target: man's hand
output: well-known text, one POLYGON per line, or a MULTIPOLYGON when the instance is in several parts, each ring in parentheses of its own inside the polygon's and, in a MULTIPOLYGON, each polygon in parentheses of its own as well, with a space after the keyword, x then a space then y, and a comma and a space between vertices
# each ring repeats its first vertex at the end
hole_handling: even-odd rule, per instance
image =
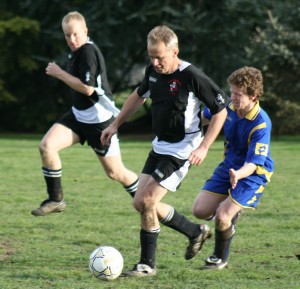
POLYGON ((233 190, 236 186, 239 180, 247 177, 253 174, 257 168, 256 164, 252 163, 245 163, 243 167, 242 166, 239 170, 231 169, 229 170, 230 180, 231 185, 233 190))
POLYGON ((54 62, 50 62, 46 68, 46 74, 53 77, 57 78, 57 79, 62 81, 72 89, 78 92, 87 96, 91 96, 94 92, 94 87, 83 83, 78 77, 75 77, 66 71, 64 70, 58 65, 54 62))
POLYGON ((230 169, 229 172, 230 178, 230 182, 233 190, 235 188, 237 184, 239 179, 238 176, 237 171, 233 169, 230 169))
POLYGON ((208 152, 208 150, 207 149, 200 146, 200 147, 193 151, 191 153, 188 159, 191 164, 194 165, 201 165, 201 164, 204 160, 208 152))
POLYGON ((60 78, 58 77, 62 74, 63 70, 54 62, 50 62, 46 68, 46 73, 47 75, 52 76, 56 78, 60 78))
POLYGON ((100 140, 103 146, 105 146, 109 147, 110 145, 111 139, 113 136, 113 135, 117 133, 117 128, 115 128, 112 124, 104 130, 102 132, 100 140))

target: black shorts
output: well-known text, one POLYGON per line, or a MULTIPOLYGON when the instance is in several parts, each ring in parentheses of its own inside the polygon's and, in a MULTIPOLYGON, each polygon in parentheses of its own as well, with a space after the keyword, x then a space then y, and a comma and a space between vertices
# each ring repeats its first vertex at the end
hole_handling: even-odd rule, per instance
POLYGON ((190 165, 189 161, 185 159, 185 160, 174 157, 175 156, 159 154, 151 150, 149 154, 143 169, 142 172, 144 174, 150 175, 162 186, 171 191, 176 191, 179 187, 181 182, 186 175, 189 169, 190 165))
POLYGON ((100 139, 103 130, 109 126, 113 121, 114 117, 102 123, 90 124, 80 122, 76 119, 74 113, 70 110, 55 122, 61 124, 70 129, 79 136, 82 146, 87 140, 88 145, 92 147, 96 154, 101 156, 105 156, 109 148, 109 147, 102 145, 100 139))

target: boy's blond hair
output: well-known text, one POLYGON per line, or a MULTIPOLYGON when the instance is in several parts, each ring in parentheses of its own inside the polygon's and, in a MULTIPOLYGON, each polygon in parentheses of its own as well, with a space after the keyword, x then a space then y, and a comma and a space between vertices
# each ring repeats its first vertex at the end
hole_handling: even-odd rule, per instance
POLYGON ((70 12, 63 17, 62 22, 62 27, 65 24, 69 24, 67 23, 71 20, 76 20, 83 23, 86 28, 86 23, 85 19, 83 15, 77 11, 73 11, 71 12, 70 12))

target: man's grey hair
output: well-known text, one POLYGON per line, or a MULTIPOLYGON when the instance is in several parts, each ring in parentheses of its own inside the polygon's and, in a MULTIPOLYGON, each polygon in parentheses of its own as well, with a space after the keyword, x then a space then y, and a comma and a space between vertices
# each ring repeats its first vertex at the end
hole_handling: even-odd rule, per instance
POLYGON ((157 44, 161 42, 163 42, 168 49, 179 48, 178 45, 178 38, 174 31, 167 26, 163 25, 159 26, 157 26, 150 31, 147 37, 147 44, 148 46, 152 46, 157 44))

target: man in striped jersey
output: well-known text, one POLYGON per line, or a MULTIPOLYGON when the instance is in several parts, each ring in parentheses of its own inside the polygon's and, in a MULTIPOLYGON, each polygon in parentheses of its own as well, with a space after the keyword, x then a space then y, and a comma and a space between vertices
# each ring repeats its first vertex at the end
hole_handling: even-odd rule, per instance
POLYGON ((105 172, 108 177, 121 183, 126 191, 134 196, 138 183, 138 178, 136 174, 125 167, 122 161, 121 156, 118 137, 114 136, 109 147, 101 145, 100 138, 102 132, 114 119, 118 115, 119 111, 114 104, 108 82, 106 72, 105 62, 102 53, 92 40, 88 36, 88 31, 84 17, 76 11, 67 14, 62 21, 62 27, 66 41, 71 51, 69 55, 69 66, 68 71, 63 70, 54 62, 49 63, 46 69, 46 74, 64 82, 70 88, 72 95, 72 108, 53 125, 41 141, 39 148, 42 160, 42 171, 46 182, 48 197, 38 208, 32 211, 32 214, 36 216, 43 216, 51 213, 64 211, 66 205, 63 196, 61 181, 62 171, 62 165, 59 154, 62 149, 66 148, 78 143, 84 144, 86 140, 89 146, 94 150, 105 172))
POLYGON ((103 132, 101 139, 104 144, 108 145, 110 140, 117 132, 118 127, 149 98, 152 100, 152 126, 156 136, 152 143, 154 147, 150 152, 143 169, 138 188, 134 200, 134 208, 140 213, 141 219, 140 241, 141 245, 141 254, 139 262, 126 275, 131 276, 141 277, 156 275, 156 246, 161 223, 185 235, 190 240, 184 257, 188 260, 197 255, 206 239, 210 237, 210 228, 204 224, 199 225, 190 221, 173 207, 161 201, 168 191, 175 192, 186 175, 191 165, 200 165, 206 156, 209 148, 219 134, 226 117, 226 97, 219 87, 201 71, 191 64, 178 57, 179 49, 177 35, 168 26, 157 26, 148 34, 147 43, 147 49, 150 63, 146 69, 145 76, 140 86, 129 96, 116 120, 103 132), (203 135, 201 119, 201 111, 204 105, 211 109, 213 117, 205 135, 203 135))

